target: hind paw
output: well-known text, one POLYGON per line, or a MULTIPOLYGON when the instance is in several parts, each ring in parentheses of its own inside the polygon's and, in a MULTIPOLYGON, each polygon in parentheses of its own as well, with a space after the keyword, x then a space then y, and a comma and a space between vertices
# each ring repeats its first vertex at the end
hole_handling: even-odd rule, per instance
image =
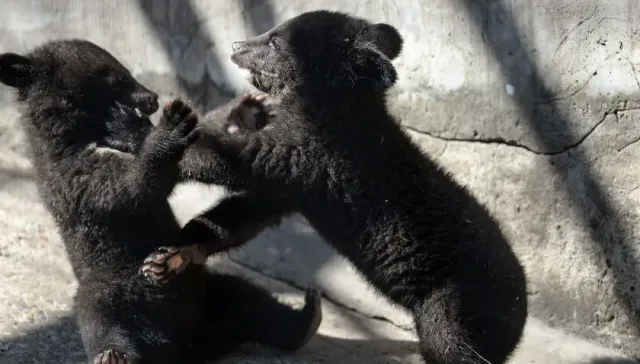
POLYGON ((115 350, 111 349, 104 351, 95 356, 93 360, 93 364, 132 364, 131 360, 127 354, 121 353, 115 350))
POLYGON ((145 259, 141 272, 144 276, 156 283, 162 284, 167 282, 172 278, 183 271, 189 263, 182 255, 180 249, 173 247, 161 247, 145 259))

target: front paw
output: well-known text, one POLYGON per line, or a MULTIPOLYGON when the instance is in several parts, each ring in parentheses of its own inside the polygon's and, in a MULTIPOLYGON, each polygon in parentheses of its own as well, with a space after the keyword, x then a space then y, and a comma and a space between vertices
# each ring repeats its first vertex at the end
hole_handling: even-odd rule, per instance
POLYGON ((166 104, 163 110, 163 114, 155 131, 163 135, 164 149, 175 152, 181 152, 190 145, 197 139, 198 135, 196 127, 198 122, 198 117, 195 111, 185 102, 178 98, 166 104))
POLYGON ((140 271, 147 279, 157 284, 163 284, 174 278, 181 273, 190 265, 201 265, 206 262, 207 256, 202 247, 197 245, 191 245, 180 248, 174 247, 160 247, 146 258, 140 271))
POLYGON ((164 284, 183 271, 189 264, 188 260, 181 254, 181 250, 175 247, 160 247, 146 258, 141 269, 141 273, 146 277, 152 281, 159 284, 164 284))
POLYGON ((237 99, 236 104, 231 109, 227 118, 226 132, 230 134, 241 132, 251 132, 259 130, 266 126, 269 122, 276 114, 276 103, 268 94, 260 92, 251 92, 243 95, 237 99))

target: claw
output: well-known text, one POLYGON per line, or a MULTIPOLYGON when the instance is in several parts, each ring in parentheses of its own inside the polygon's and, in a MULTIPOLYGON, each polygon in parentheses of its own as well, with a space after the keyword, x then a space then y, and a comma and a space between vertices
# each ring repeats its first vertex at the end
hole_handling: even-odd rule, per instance
POLYGON ((93 364, 130 364, 129 356, 127 354, 121 353, 115 350, 109 349, 98 354, 94 357, 93 364))
POLYGON ((143 265, 140 270, 143 275, 148 278, 157 283, 166 283, 177 274, 183 271, 190 263, 187 257, 182 256, 182 252, 180 249, 173 247, 161 247, 145 259, 143 265))

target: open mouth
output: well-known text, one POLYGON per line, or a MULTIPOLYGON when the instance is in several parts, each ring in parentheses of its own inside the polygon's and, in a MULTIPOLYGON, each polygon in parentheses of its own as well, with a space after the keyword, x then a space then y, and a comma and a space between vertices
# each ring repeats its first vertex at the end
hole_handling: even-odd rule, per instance
POLYGON ((231 59, 232 61, 238 68, 243 77, 248 80, 253 80, 257 76, 262 76, 266 77, 275 78, 278 76, 276 73, 270 72, 260 69, 254 67, 250 67, 244 64, 235 55, 237 54, 233 53, 231 59))
POLYGON ((257 69, 251 69, 239 66, 239 69, 245 78, 251 79, 258 75, 266 77, 275 78, 278 76, 276 73, 266 71, 257 69))
POLYGON ((254 75, 252 71, 250 69, 242 67, 239 67, 239 70, 244 79, 245 79, 250 82, 253 81, 254 75))
POLYGON ((271 86, 278 77, 277 73, 274 73, 262 70, 249 68, 242 66, 238 65, 238 69, 245 80, 259 90, 265 92, 269 92, 272 88, 271 86))
POLYGON ((147 109, 143 111, 143 108, 137 107, 132 107, 122 103, 116 101, 116 105, 119 109, 122 114, 127 115, 130 117, 135 117, 141 119, 148 118, 150 115, 150 113, 147 113, 147 109))

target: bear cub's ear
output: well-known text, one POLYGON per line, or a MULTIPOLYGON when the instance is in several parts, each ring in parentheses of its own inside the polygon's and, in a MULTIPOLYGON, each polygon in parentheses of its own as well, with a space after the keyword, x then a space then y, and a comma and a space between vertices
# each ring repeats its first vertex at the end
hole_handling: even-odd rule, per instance
POLYGON ((379 50, 371 46, 369 46, 358 49, 358 57, 353 67, 359 79, 363 81, 376 90, 385 90, 393 86, 397 79, 397 73, 389 58, 379 50))
POLYGON ((383 23, 379 23, 372 26, 373 27, 372 32, 373 42, 380 51, 391 60, 395 59, 400 53, 402 49, 403 40, 400 34, 393 26, 383 23))
POLYGON ((367 83, 376 90, 385 90, 393 86, 397 79, 397 73, 391 61, 399 55, 401 51, 403 42, 402 38, 399 33, 393 26, 383 23, 378 23, 371 26, 366 43, 356 47, 356 54, 354 58, 354 69, 359 79, 367 83))
POLYGON ((30 83, 31 75, 32 63, 30 59, 26 57, 13 53, 4 53, 0 55, 0 82, 11 87, 22 87, 26 86, 30 83))

